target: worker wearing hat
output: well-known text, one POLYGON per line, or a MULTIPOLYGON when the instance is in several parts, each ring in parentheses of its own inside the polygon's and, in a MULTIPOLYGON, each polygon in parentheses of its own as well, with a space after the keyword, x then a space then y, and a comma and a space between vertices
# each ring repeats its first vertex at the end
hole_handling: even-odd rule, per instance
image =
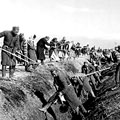
POLYGON ((8 53, 9 52, 13 53, 14 54, 16 51, 18 47, 19 43, 19 38, 18 36, 19 28, 18 26, 14 26, 11 31, 6 31, 0 32, 0 38, 4 37, 2 50, 1 55, 2 72, 2 77, 6 77, 6 66, 9 66, 9 76, 10 78, 13 77, 13 72, 14 74, 16 64, 16 60, 15 58, 12 54, 8 53), (8 52, 6 52, 7 50, 8 52))

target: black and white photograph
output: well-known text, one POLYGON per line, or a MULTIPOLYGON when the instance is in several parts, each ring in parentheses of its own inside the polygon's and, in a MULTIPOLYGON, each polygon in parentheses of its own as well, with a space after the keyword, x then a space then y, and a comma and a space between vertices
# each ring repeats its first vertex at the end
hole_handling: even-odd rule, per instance
POLYGON ((0 3, 0 73, 0 120, 120 120, 120 0, 1 0, 0 3))

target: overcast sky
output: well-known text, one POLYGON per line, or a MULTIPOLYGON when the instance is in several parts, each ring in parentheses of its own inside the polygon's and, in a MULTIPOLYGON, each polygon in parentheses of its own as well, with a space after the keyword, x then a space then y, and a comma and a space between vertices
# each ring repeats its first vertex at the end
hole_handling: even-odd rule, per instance
POLYGON ((0 31, 10 29, 13 25, 17 25, 20 26, 20 32, 24 32, 27 34, 38 34, 41 36, 47 35, 58 36, 70 36, 75 37, 73 36, 82 37, 93 38, 114 39, 120 39, 120 0, 1 0, 0 3, 0 31))

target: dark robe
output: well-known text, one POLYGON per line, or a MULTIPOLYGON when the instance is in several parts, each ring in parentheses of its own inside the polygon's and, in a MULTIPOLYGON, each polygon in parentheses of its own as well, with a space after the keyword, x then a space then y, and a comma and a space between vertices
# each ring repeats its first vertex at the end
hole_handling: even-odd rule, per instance
POLYGON ((54 80, 55 84, 57 84, 58 87, 58 91, 61 91, 63 94, 66 100, 69 104, 72 109, 74 110, 78 107, 82 105, 81 101, 79 99, 76 94, 74 89, 69 79, 69 78, 64 72, 60 71, 56 74, 58 75, 54 78, 55 82, 54 80))
MULTIPOLYGON (((2 48, 10 52, 15 53, 18 48, 19 44, 19 36, 18 35, 14 35, 12 31, 4 31, 0 33, 0 38, 3 37, 4 37, 3 46, 2 48)), ((15 66, 16 64, 16 58, 10 54, 2 50, 1 55, 1 64, 5 66, 15 66)))
POLYGON ((50 46, 50 45, 45 38, 41 38, 37 43, 37 49, 36 53, 37 51, 37 56, 38 60, 45 60, 45 55, 44 50, 48 48, 44 45, 46 45, 50 46))

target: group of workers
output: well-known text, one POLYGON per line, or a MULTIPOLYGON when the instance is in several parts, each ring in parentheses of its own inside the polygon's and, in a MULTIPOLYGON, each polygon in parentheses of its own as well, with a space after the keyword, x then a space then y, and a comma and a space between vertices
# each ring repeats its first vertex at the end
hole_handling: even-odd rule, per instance
POLYGON ((4 38, 1 55, 2 73, 2 77, 6 78, 6 67, 9 66, 9 78, 12 78, 15 71, 16 61, 16 59, 21 62, 21 61, 24 63, 26 72, 27 71, 31 71, 35 66, 33 66, 38 64, 38 60, 40 60, 42 65, 44 65, 45 56, 45 52, 49 49, 45 45, 50 46, 49 51, 49 57, 51 62, 54 59, 58 60, 59 59, 60 61, 65 59, 65 58, 69 59, 73 57, 74 58, 78 57, 82 54, 86 54, 90 56, 88 62, 84 62, 84 63, 80 71, 86 75, 95 72, 95 73, 88 76, 84 76, 83 78, 79 77, 79 78, 75 77, 69 78, 66 72, 64 72, 52 66, 50 68, 51 75, 54 77, 54 85, 56 86, 57 90, 53 96, 49 99, 47 104, 41 109, 39 110, 46 112, 49 107, 55 102, 57 95, 58 97, 61 92, 68 103, 72 110, 77 112, 78 113, 80 112, 80 108, 83 112, 83 113, 87 113, 87 111, 83 105, 82 104, 81 98, 81 94, 87 92, 91 94, 94 99, 96 96, 94 92, 96 90, 98 90, 97 86, 102 83, 101 77, 101 73, 100 72, 96 72, 94 71, 98 71, 103 68, 101 67, 107 66, 112 63, 118 63, 115 74, 115 79, 116 85, 114 89, 118 88, 120 85, 120 55, 120 51, 119 47, 116 47, 115 50, 110 50, 106 49, 102 50, 100 49, 96 50, 94 46, 91 50, 88 45, 82 48, 81 47, 79 42, 75 45, 73 41, 72 44, 68 41, 67 42, 65 37, 60 41, 58 43, 57 38, 53 38, 49 44, 48 40, 51 39, 47 36, 43 38, 42 38, 38 41, 36 46, 35 47, 34 41, 36 38, 36 34, 31 37, 26 42, 24 35, 25 34, 18 34, 19 32, 19 27, 15 26, 16 27, 13 27, 11 31, 6 31, 0 32, 0 38, 4 36, 4 38), (79 86, 83 86, 82 92, 80 92, 81 87, 79 86), (17 55, 21 55, 21 58, 17 57, 17 55))
POLYGON ((95 49, 91 49, 93 50, 89 52, 90 58, 89 60, 84 62, 83 66, 81 68, 81 72, 85 74, 82 77, 81 75, 72 77, 68 76, 66 72, 57 68, 53 67, 50 71, 54 78, 54 83, 56 87, 57 85, 57 91, 52 95, 48 101, 48 102, 43 108, 39 109, 44 112, 47 112, 47 110, 55 101, 58 97, 59 94, 62 93, 65 99, 73 111, 74 112, 78 114, 81 112, 85 115, 90 111, 84 107, 83 104, 82 97, 86 97, 83 95, 87 95, 87 100, 88 98, 89 100, 88 95, 90 95, 94 98, 96 98, 96 91, 98 91, 100 90, 99 86, 103 83, 103 77, 101 74, 102 69, 103 67, 104 69, 102 70, 106 70, 110 69, 111 70, 114 64, 117 64, 117 66, 115 70, 115 86, 110 90, 115 90, 119 88, 120 86, 120 53, 119 46, 114 48, 116 49, 114 50, 108 50, 106 49, 102 51, 100 49, 96 51, 95 49), (104 68, 105 67, 109 67, 108 68, 104 68))

